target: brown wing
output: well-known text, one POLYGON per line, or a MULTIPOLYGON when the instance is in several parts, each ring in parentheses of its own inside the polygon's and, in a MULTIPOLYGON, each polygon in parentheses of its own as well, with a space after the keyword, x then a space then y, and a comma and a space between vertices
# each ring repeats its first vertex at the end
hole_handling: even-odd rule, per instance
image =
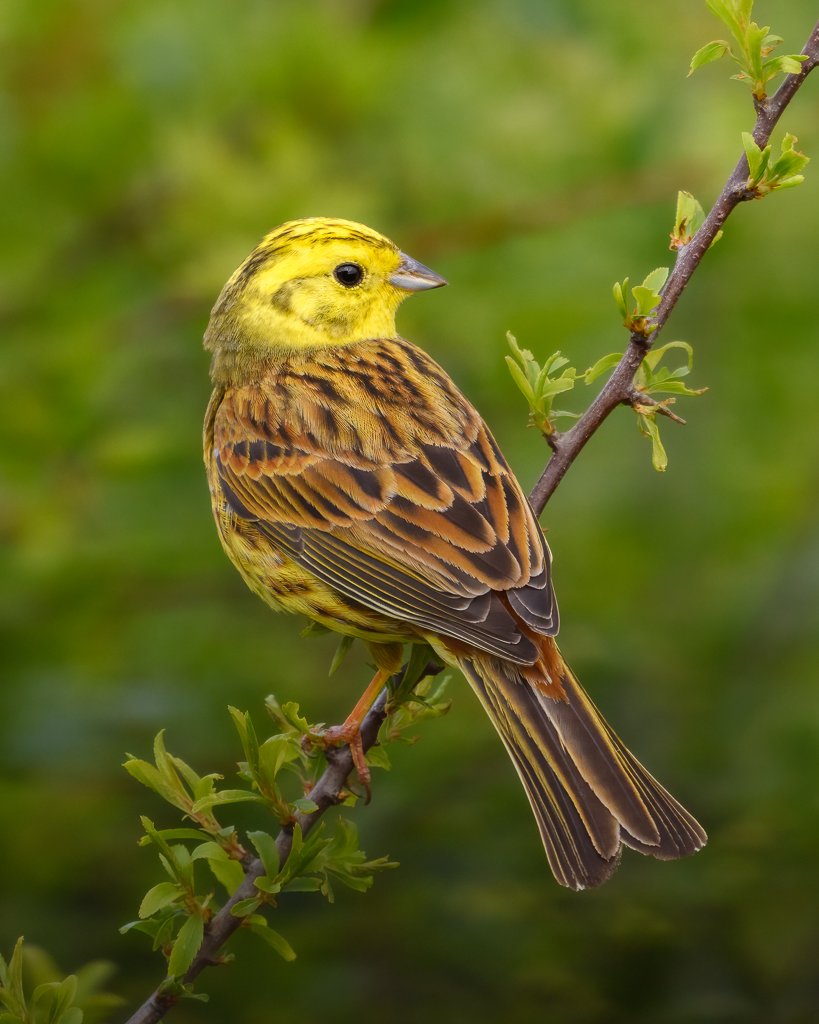
POLYGON ((404 342, 368 342, 302 358, 267 374, 262 383, 230 390, 214 414, 212 458, 223 493, 234 514, 257 525, 273 542, 344 596, 380 613, 462 641, 514 661, 531 664, 536 658, 535 646, 520 631, 507 605, 533 630, 552 636, 557 630, 557 611, 551 585, 548 549, 526 499, 483 421, 430 357, 404 342))

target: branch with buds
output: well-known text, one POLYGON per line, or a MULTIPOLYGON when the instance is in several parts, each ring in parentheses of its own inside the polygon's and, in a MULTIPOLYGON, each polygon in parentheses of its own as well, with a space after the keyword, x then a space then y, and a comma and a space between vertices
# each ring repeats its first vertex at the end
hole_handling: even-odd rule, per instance
MULTIPOLYGON (((581 451, 611 412, 620 404, 631 406, 637 414, 641 430, 652 440, 654 467, 662 471, 666 464, 656 421, 657 413, 679 420, 665 404, 652 399, 639 375, 658 372, 657 355, 675 344, 659 349, 653 347, 706 252, 720 237, 726 220, 739 204, 800 184, 808 158, 794 149, 795 137, 786 133, 777 158, 772 160, 771 135, 781 116, 819 60, 819 23, 814 27, 800 55, 773 58, 770 51, 782 40, 750 20, 752 0, 708 0, 710 6, 732 31, 733 44, 717 40, 698 51, 691 63, 691 70, 728 55, 742 68, 735 78, 751 83, 756 121, 751 133, 742 134, 744 152, 707 216, 691 194, 680 192, 670 248, 678 253, 672 271, 660 268, 631 290, 633 304, 626 302, 627 281, 614 286, 614 297, 630 335, 623 355, 606 357, 581 376, 587 384, 595 377, 594 370, 610 360, 616 363, 608 381, 571 429, 558 433, 547 418, 535 424, 543 429, 553 454, 529 497, 538 516, 581 451), (771 98, 764 89, 774 76, 788 72, 787 77, 771 98)), ((703 391, 681 388, 672 373, 656 388, 678 394, 696 395, 703 391)), ((542 405, 540 393, 523 391, 533 410, 542 405)), ((545 373, 543 386, 548 393, 550 373, 545 373)), ((691 350, 688 346, 688 370, 691 364, 691 350)))

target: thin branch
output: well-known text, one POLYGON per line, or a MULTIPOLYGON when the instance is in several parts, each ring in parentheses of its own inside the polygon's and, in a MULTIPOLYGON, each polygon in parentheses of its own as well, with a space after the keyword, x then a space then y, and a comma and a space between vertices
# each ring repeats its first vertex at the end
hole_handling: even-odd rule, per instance
MULTIPOLYGON (((585 444, 617 405, 651 400, 635 391, 633 383, 637 371, 653 340, 657 337, 703 256, 732 210, 740 203, 754 197, 746 187, 749 171, 747 161, 743 155, 703 224, 689 244, 679 250, 674 268, 663 291, 661 302, 652 321, 657 325, 649 338, 632 332, 626 351, 608 381, 572 429, 548 438, 553 454, 530 496, 530 501, 538 516, 585 444)), ((245 880, 207 925, 203 943, 184 979, 185 983, 192 982, 205 968, 225 962, 219 950, 242 925, 242 918, 231 914, 237 902, 259 895, 254 882, 265 873, 260 859, 249 857, 243 864, 245 880)), ((348 747, 327 751, 328 766, 308 796, 319 806, 314 812, 297 814, 296 819, 305 835, 316 825, 326 810, 337 804, 353 768, 352 757, 348 747)), ((758 105, 758 114, 753 136, 760 148, 765 145, 781 115, 809 73, 819 62, 819 27, 817 23, 803 51, 808 57, 799 74, 789 75, 772 98, 758 105)), ((180 998, 176 995, 164 994, 159 987, 125 1024, 157 1024, 180 998)), ((385 720, 388 694, 384 689, 362 723, 361 736, 365 752, 376 742, 380 727, 385 720)), ((276 841, 281 865, 287 860, 292 844, 292 827, 281 829, 276 841)), ((428 666, 427 676, 442 669, 437 664, 428 666)))
MULTIPOLYGON (((220 951, 227 941, 242 925, 242 918, 233 915, 232 909, 239 901, 259 896, 254 882, 266 872, 259 858, 250 858, 243 864, 245 879, 236 891, 208 923, 202 945, 184 979, 185 984, 191 982, 206 968, 223 962, 220 951)), ((309 794, 309 798, 319 806, 314 812, 296 814, 296 820, 305 836, 316 825, 325 811, 339 803, 339 795, 345 787, 353 768, 352 756, 348 747, 327 750, 327 767, 309 794)), ((176 995, 163 994, 160 986, 135 1012, 125 1024, 156 1024, 180 998, 176 995)), ((387 693, 386 688, 379 696, 364 720, 361 730, 362 745, 366 752, 376 741, 380 727, 386 717, 387 693)), ((289 826, 279 832, 276 841, 280 864, 285 864, 292 844, 293 828, 289 826)))
MULTIPOLYGON (((741 203, 755 197, 754 191, 746 187, 750 170, 743 154, 700 228, 688 244, 679 249, 674 267, 662 291, 662 299, 650 323, 657 326, 649 335, 632 332, 625 352, 606 383, 586 411, 571 429, 551 436, 548 441, 553 452, 544 471, 531 492, 530 499, 534 511, 539 515, 579 453, 617 405, 632 403, 633 380, 646 353, 659 335, 703 257, 732 211, 741 203)), ((787 76, 774 96, 758 104, 756 121, 752 134, 758 146, 763 149, 782 114, 809 74, 819 64, 819 21, 801 52, 807 56, 799 73, 787 76)))

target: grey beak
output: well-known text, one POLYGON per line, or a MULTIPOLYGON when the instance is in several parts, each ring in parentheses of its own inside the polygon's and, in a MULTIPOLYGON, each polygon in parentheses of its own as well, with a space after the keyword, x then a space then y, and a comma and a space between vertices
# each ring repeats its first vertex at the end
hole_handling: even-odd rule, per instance
POLYGON ((430 269, 402 252, 400 253, 401 261, 397 269, 389 278, 390 283, 395 287, 412 292, 432 289, 446 285, 447 281, 430 269))

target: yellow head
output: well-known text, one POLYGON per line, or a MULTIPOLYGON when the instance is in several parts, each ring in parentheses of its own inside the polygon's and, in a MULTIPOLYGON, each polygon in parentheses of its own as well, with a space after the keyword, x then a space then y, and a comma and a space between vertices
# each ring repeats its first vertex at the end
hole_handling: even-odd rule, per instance
POLYGON ((447 281, 401 252, 390 240, 363 225, 339 219, 311 218, 287 222, 269 233, 230 278, 213 309, 205 337, 205 346, 214 352, 212 375, 221 383, 251 376, 254 368, 297 349, 321 347, 396 336, 395 313, 399 304, 410 292, 439 287, 447 281))

